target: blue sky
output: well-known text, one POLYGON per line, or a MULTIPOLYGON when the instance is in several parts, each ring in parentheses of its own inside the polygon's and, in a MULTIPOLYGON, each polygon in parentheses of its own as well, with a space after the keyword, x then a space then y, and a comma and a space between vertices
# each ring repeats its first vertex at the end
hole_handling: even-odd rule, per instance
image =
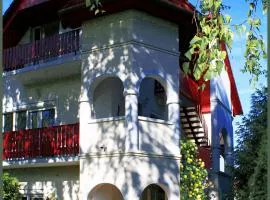
MULTIPOLYGON (((236 83, 241 101, 244 112, 244 114, 248 113, 250 108, 250 95, 254 92, 254 88, 249 85, 249 81, 250 77, 248 74, 243 74, 240 70, 244 65, 244 60, 243 53, 245 45, 244 36, 239 36, 236 34, 234 34, 234 41, 232 51, 228 54, 230 54, 230 59, 233 70, 236 83)), ((238 24, 242 22, 246 19, 248 8, 248 6, 245 0, 223 0, 225 5, 231 6, 231 9, 226 11, 232 18, 232 24, 238 24)), ((260 16, 262 20, 262 25, 261 32, 265 39, 267 38, 267 19, 266 15, 262 15, 259 11, 257 16, 260 16)), ((4 13, 12 1, 13 0, 3 0, 3 9, 4 13)), ((260 87, 260 84, 266 85, 266 78, 262 77, 259 82, 258 87, 260 87)), ((266 70, 266 59, 262 63, 266 70)), ((234 122, 239 121, 241 117, 236 117, 234 122)), ((190 3, 196 3, 197 0, 191 0, 190 3)))

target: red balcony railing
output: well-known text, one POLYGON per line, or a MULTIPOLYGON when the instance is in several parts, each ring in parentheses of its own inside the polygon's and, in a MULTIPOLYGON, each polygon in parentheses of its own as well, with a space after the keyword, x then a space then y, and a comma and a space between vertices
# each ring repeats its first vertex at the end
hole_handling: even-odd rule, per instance
POLYGON ((6 160, 27 159, 38 158, 54 157, 61 156, 74 156, 78 155, 79 151, 79 123, 67 125, 56 126, 44 128, 32 129, 16 131, 8 132, 4 132, 3 137, 3 159, 6 160))
POLYGON ((3 50, 3 55, 4 71, 9 71, 18 69, 23 68, 26 66, 39 63, 41 61, 47 61, 51 59, 65 54, 72 53, 77 53, 80 48, 80 38, 79 29, 72 31, 61 34, 57 34, 40 40, 35 41, 31 43, 20 45, 3 50))

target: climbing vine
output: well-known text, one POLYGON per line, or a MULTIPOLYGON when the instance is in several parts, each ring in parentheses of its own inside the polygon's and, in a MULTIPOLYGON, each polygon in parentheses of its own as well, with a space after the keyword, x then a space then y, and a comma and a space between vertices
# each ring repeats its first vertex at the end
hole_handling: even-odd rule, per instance
POLYGON ((207 199, 207 197, 205 193, 205 189, 206 189, 208 185, 207 182, 207 171, 204 166, 204 162, 199 158, 198 157, 198 150, 196 144, 192 142, 189 140, 183 138, 182 140, 181 138, 181 151, 182 159, 180 165, 180 186, 181 200, 187 200, 185 199, 196 200, 203 200, 207 199))

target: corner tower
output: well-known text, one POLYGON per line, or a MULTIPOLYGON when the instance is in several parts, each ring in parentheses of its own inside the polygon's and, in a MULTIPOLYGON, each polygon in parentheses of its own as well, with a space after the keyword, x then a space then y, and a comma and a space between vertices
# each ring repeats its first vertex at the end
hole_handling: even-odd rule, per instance
POLYGON ((82 24, 82 65, 81 70, 82 78, 80 102, 80 199, 85 200, 120 198, 118 199, 148 200, 158 195, 160 200, 178 200, 180 196, 180 177, 179 173, 180 155, 180 120, 179 97, 179 54, 178 25, 136 10, 128 10, 110 15, 93 19, 82 24))

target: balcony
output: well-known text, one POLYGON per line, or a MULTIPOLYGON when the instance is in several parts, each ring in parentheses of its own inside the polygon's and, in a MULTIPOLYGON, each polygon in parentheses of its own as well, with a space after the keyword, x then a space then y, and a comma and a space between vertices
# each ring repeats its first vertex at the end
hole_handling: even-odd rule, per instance
POLYGON ((56 126, 44 128, 32 129, 16 131, 8 132, 4 132, 3 137, 3 160, 8 160, 12 161, 14 160, 31 159, 46 158, 50 157, 77 156, 79 152, 79 123, 67 125, 56 126))
POLYGON ((77 54, 80 48, 80 29, 75 30, 61 34, 57 34, 40 40, 35 41, 31 43, 20 45, 3 50, 3 55, 4 71, 10 71, 20 69, 29 66, 37 64, 41 62, 46 62, 53 59, 63 55, 72 53, 77 54))

